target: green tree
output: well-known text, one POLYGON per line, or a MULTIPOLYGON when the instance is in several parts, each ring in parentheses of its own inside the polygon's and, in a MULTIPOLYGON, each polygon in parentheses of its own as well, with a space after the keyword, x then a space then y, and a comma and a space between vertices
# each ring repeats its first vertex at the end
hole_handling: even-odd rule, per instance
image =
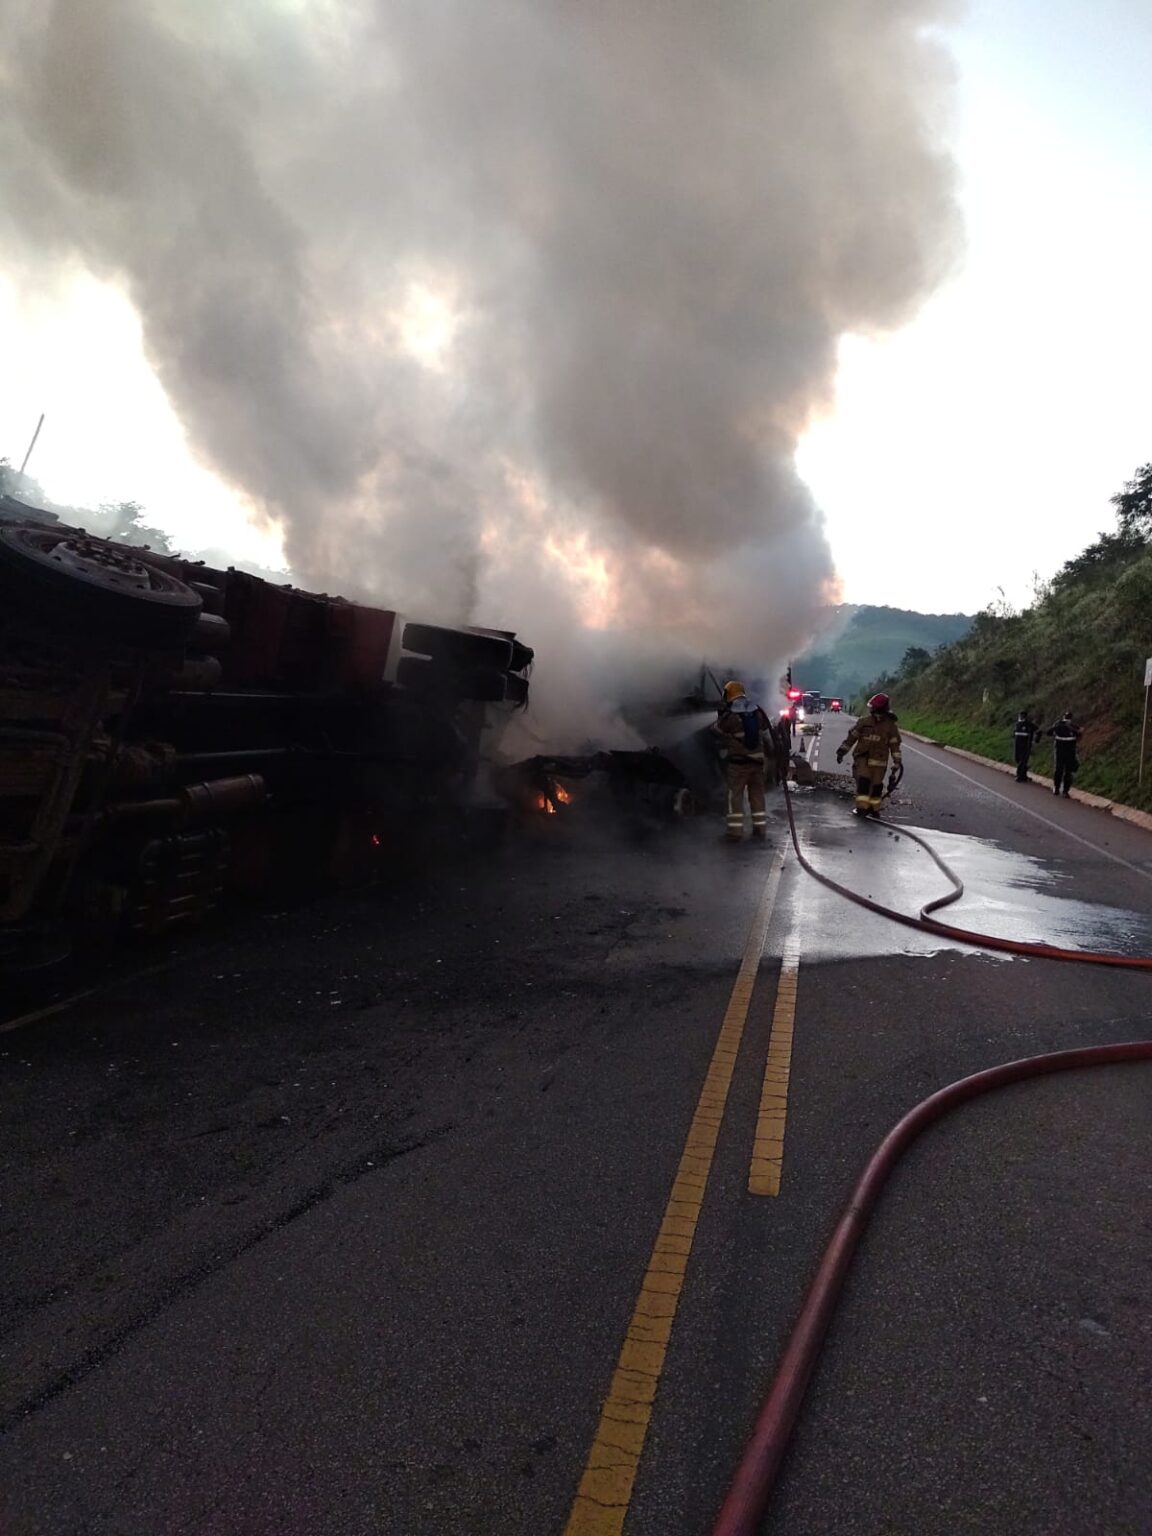
POLYGON ((138 546, 147 547, 156 552, 166 554, 174 552, 171 539, 164 531, 144 521, 144 508, 138 503, 131 501, 103 504, 87 520, 91 530, 104 537, 138 546))
POLYGON ((1144 543, 1152 542, 1152 461, 1141 467, 1123 489, 1111 498, 1111 503, 1116 509, 1119 528, 1122 534, 1137 538, 1144 543))
POLYGON ((0 496, 6 495, 30 505, 41 507, 52 506, 39 483, 29 475, 19 473, 7 458, 0 458, 0 496))
POLYGON ((898 669, 899 676, 903 678, 912 678, 925 670, 931 664, 931 656, 928 650, 922 647, 913 646, 906 649, 898 669))

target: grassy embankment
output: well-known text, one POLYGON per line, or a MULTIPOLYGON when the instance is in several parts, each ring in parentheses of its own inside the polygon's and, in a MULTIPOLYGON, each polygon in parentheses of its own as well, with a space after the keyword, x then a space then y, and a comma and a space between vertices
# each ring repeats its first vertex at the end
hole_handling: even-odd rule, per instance
MULTIPOLYGON (((1019 708, 1027 708, 1040 726, 1047 728, 1068 708, 1082 729, 1078 787, 1152 811, 1152 725, 1143 785, 1137 783, 1146 658, 1152 656, 1152 465, 1147 465, 1113 501, 1118 513, 1118 531, 1104 535, 1037 591, 1035 604, 1020 613, 1001 603, 977 616, 967 636, 935 653, 909 652, 898 674, 875 682, 890 692, 902 725, 927 737, 1007 762, 1012 760, 1012 725, 1019 708)), ((1035 752, 1032 765, 1039 773, 1051 773, 1051 744, 1046 741, 1035 752)))

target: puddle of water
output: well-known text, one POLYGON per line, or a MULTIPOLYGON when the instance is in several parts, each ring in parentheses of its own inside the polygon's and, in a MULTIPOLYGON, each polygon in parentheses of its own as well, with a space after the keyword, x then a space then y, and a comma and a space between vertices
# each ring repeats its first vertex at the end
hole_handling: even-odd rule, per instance
MULTIPOLYGON (((1104 950, 1127 954, 1152 954, 1152 915, 1054 894, 1074 878, 1047 861, 1009 850, 991 841, 963 834, 915 827, 966 886, 964 896, 938 913, 941 921, 1007 938, 1043 942, 1071 949, 1104 950)), ((822 804, 812 796, 797 823, 803 848, 816 869, 859 893, 902 912, 915 914, 923 903, 947 891, 947 882, 924 850, 901 834, 901 827, 861 827, 845 819, 842 807, 822 804)), ((802 875, 812 889, 807 898, 805 954, 816 960, 899 954, 934 955, 947 950, 1009 961, 1020 957, 976 949, 904 927, 857 908, 850 908, 844 899, 802 875)))

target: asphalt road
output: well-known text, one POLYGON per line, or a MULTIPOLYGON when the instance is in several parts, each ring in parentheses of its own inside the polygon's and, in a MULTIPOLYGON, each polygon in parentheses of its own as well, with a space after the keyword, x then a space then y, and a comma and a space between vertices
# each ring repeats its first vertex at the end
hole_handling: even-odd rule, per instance
MULTIPOLYGON (((705 1535, 814 1262, 863 1161, 892 1122, 927 1093, 965 1073, 1035 1051, 1151 1036, 1145 976, 955 948, 860 912, 809 880, 786 850, 778 796, 770 847, 725 847, 711 822, 658 831, 621 825, 586 803, 532 827, 497 855, 371 893, 236 922, 52 1015, 1 1033, 0 1534, 14 1536, 464 1536, 565 1531, 619 1360, 641 1385, 610 1423, 610 1479, 636 1464, 619 1510, 580 1504, 574 1531, 705 1535), (770 1037, 777 1091, 793 986, 795 1011, 779 1195, 747 1192, 770 1037), (636 1302, 661 1349, 622 1351, 636 1302)), ((1148 1301, 1152 1219, 1152 1069, 1129 1065, 1024 1084, 968 1105, 924 1135, 895 1174, 853 1271, 765 1530, 790 1536, 1145 1533, 1152 1529, 1152 1335, 1148 1301)), ((931 749, 909 748, 904 792, 881 827, 856 823, 831 791, 798 792, 800 831, 814 861, 873 897, 912 911, 942 883, 900 824, 926 830, 969 888, 953 920, 1015 936, 1152 955, 1152 835, 931 749)), ((826 769, 841 724, 827 717, 826 769)))

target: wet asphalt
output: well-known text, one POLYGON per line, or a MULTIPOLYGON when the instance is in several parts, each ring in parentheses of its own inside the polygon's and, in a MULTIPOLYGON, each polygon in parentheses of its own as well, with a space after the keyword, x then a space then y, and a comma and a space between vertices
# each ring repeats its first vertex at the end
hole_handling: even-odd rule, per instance
MULTIPOLYGON (((239 916, 184 946, 63 1011, 0 1035, 0 1193, 5 1260, 0 1277, 0 1531, 5 1536, 303 1536, 460 1536, 563 1531, 770 863, 785 841, 778 796, 771 848, 722 846, 707 821, 670 829, 619 821, 589 802, 529 827, 500 850, 292 910, 239 916)), ((776 1533, 1144 1533, 1152 1528, 1152 1332, 1148 1304, 1152 1217, 1152 1071, 1140 1065, 1043 1080, 968 1105, 924 1135, 895 1174, 854 1268, 764 1531, 776 1533)), ((1023 1054, 1150 1035, 1147 977, 956 948, 860 912, 811 882, 787 857, 625 1533, 706 1533, 811 1268, 868 1152, 906 1108, 955 1077, 1023 1054), (801 956, 782 1193, 770 1200, 744 1192, 781 952, 790 935, 801 956)), ((1152 835, 938 751, 910 746, 906 781, 884 827, 858 825, 830 791, 798 793, 796 813, 810 857, 866 894, 912 911, 942 885, 900 825, 924 830, 968 887, 949 920, 1026 938, 1152 954, 1152 835)), ((826 718, 825 769, 841 727, 826 718)))

